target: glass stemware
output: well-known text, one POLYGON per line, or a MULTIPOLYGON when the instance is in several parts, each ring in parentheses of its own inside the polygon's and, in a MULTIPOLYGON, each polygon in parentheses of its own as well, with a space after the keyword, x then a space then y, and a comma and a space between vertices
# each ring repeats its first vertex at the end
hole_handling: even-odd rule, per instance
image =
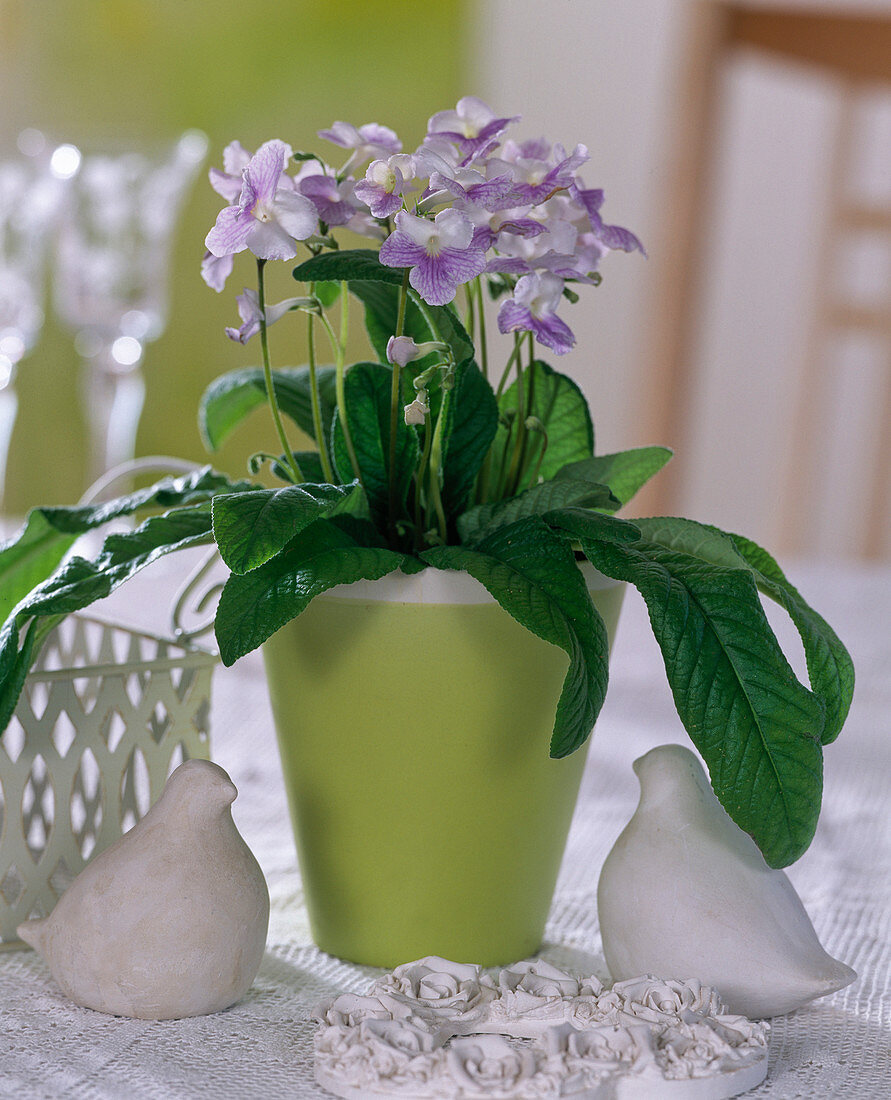
POLYGON ((54 287, 55 309, 62 321, 75 332, 75 346, 84 363, 83 391, 90 427, 89 480, 134 456, 136 432, 144 400, 145 386, 141 368, 146 345, 160 336, 167 323, 170 255, 173 233, 184 198, 207 154, 207 137, 198 131, 187 131, 160 162, 140 153, 86 157, 68 197, 58 239, 54 287))
POLYGON ((79 151, 71 145, 60 145, 50 153, 45 136, 36 129, 22 131, 18 139, 19 154, 0 158, 0 506, 5 488, 7 459, 18 406, 15 383, 18 364, 36 343, 44 321, 45 260, 48 242, 55 227, 65 184, 76 175, 80 161, 79 151))

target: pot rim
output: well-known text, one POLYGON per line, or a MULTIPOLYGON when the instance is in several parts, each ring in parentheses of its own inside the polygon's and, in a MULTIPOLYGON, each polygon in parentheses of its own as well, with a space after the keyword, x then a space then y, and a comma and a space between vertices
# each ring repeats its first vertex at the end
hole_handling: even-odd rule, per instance
MULTIPOLYGON (((397 570, 377 580, 363 580, 336 586, 320 594, 316 599, 333 599, 352 602, 374 602, 434 605, 483 604, 492 602, 493 597, 481 583, 464 571, 442 570, 429 566, 421 572, 409 575, 397 570)), ((620 587, 624 583, 605 576, 586 561, 577 563, 590 592, 620 587)))

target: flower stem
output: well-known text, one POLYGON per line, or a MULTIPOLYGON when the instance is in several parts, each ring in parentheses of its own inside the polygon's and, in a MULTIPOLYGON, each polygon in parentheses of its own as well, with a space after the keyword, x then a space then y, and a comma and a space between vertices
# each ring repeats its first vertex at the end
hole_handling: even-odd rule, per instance
POLYGON ((344 440, 354 477, 362 482, 359 465, 349 427, 345 399, 345 375, 344 364, 345 352, 326 316, 321 314, 320 319, 327 333, 335 359, 335 373, 336 401, 340 423, 343 430, 344 440))
POLYGON ((425 475, 430 457, 433 433, 429 413, 425 416, 424 433, 424 444, 418 467, 416 478, 415 513, 415 529, 416 549, 419 548, 419 541, 422 534, 421 517, 421 501, 425 475))
MULTIPOLYGON (((389 525, 394 526, 398 509, 397 488, 395 474, 398 424, 401 407, 401 367, 396 363, 392 363, 392 374, 387 475, 389 480, 389 525)), ((396 331, 395 336, 400 338, 403 334, 409 283, 410 269, 405 268, 399 298, 396 331)))
POLYGON ((471 341, 474 342, 475 336, 475 296, 473 283, 467 283, 464 285, 467 308, 465 316, 465 328, 471 341))
POLYGON ((480 366, 484 377, 488 379, 488 356, 486 326, 485 318, 484 297, 481 278, 477 277, 475 281, 478 308, 477 309, 480 353, 481 357, 480 366))
POLYGON ((516 494, 525 450, 525 444, 528 432, 525 425, 526 413, 526 393, 525 380, 521 365, 521 359, 517 358, 517 380, 516 384, 517 400, 516 420, 517 432, 514 444, 513 452, 505 486, 505 496, 510 497, 516 494))
POLYGON ((257 258, 258 282, 258 302, 260 313, 260 336, 264 375, 267 397, 284 455, 284 460, 292 472, 294 483, 298 484, 304 480, 295 460, 285 432, 275 392, 269 354, 267 326, 265 315, 265 284, 264 271, 266 260, 257 258))
POLYGON ((503 392, 512 366, 520 353, 521 345, 521 339, 519 335, 514 333, 514 348, 506 363, 496 391, 496 398, 499 398, 503 392))
POLYGON ((447 536, 447 525, 441 498, 440 485, 442 458, 442 441, 443 427, 446 417, 447 409, 451 396, 451 389, 444 391, 442 401, 433 436, 429 467, 429 499, 432 504, 436 514, 440 537, 445 544, 447 536))
MULTIPOLYGON (((315 353, 314 318, 313 314, 308 314, 308 352, 311 404, 314 433, 319 452, 324 477, 328 483, 334 484, 334 476, 325 441, 322 422, 315 353)), ((310 282, 309 289, 310 296, 314 294, 315 284, 310 282)))

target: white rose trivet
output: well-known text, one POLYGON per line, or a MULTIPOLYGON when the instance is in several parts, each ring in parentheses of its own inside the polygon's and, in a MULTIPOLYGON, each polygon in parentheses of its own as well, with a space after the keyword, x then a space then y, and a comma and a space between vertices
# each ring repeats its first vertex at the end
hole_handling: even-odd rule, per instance
POLYGON ((664 980, 648 976, 622 981, 605 990, 596 977, 577 979, 541 960, 518 963, 493 978, 477 966, 429 957, 404 965, 376 980, 365 997, 347 993, 319 1006, 313 1015, 320 1025, 315 1037, 315 1076, 320 1085, 346 1100, 375 1100, 384 1096, 412 1100, 527 1100, 567 1097, 594 1100, 725 1100, 759 1085, 766 1077, 769 1024, 726 1013, 715 991, 695 980, 664 980))

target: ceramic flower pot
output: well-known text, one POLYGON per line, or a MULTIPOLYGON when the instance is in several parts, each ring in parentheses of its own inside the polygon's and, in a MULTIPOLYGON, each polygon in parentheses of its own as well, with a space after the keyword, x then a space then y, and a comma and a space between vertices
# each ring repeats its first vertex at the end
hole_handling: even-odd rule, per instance
MULTIPOLYGON (((389 967, 430 954, 495 966, 529 956, 540 945, 586 757, 586 747, 559 761, 548 756, 556 704, 567 668, 566 654, 521 628, 468 574, 428 569, 412 577, 399 574, 330 590, 264 644, 266 669, 313 936, 323 951, 363 964, 389 967)), ((613 639, 624 587, 590 570, 588 587, 613 639)))

